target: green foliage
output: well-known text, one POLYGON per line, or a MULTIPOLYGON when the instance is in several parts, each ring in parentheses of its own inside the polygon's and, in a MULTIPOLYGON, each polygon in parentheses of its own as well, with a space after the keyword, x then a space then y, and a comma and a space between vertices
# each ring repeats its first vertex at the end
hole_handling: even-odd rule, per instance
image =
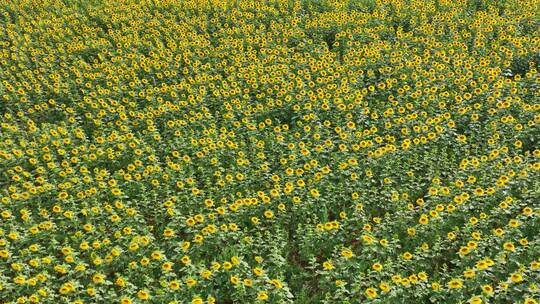
POLYGON ((354 0, 219 0, 25 1, 0 2, 0 299, 2 303, 404 303, 537 303, 540 261, 539 93, 539 0, 476 1, 354 0))

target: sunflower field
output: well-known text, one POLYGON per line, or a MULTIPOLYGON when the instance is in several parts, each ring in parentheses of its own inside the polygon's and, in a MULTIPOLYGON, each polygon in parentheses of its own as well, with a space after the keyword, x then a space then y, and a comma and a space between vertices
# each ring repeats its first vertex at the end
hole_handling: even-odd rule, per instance
POLYGON ((540 302, 540 0, 0 0, 0 303, 111 303, 220 304, 243 303, 397 303, 505 303, 534 304, 540 302))

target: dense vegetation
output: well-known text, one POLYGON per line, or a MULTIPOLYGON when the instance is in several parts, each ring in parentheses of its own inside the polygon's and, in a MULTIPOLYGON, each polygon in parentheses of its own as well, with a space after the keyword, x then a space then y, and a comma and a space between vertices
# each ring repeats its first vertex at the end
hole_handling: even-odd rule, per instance
POLYGON ((536 0, 191 0, 73 0, 0 0, 0 303, 520 303, 533 304, 540 300, 540 148, 538 144, 540 115, 540 2, 536 0))

